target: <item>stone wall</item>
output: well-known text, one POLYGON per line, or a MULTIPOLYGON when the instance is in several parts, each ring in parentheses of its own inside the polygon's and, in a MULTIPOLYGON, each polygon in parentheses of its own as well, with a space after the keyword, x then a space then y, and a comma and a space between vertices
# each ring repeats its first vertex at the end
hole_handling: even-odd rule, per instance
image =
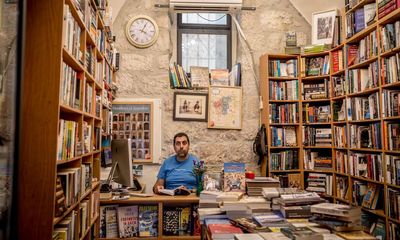
MULTIPOLYGON (((251 62, 251 56, 248 51, 244 50, 242 42, 238 40, 236 53, 238 62, 242 62, 243 112, 243 121, 242 130, 208 130, 206 122, 185 122, 172 120, 173 98, 174 90, 169 88, 168 69, 169 63, 174 61, 173 40, 176 34, 166 9, 155 8, 154 3, 166 3, 166 0, 137 0, 133 1, 126 1, 115 20, 113 24, 113 31, 116 36, 116 46, 121 54, 121 65, 117 75, 118 97, 162 98, 162 150, 161 154, 163 159, 173 153, 172 139, 175 133, 182 131, 187 133, 191 139, 191 152, 198 156, 205 161, 210 168, 220 170, 223 162, 234 161, 246 163, 248 170, 259 172, 257 164, 258 157, 252 152, 252 144, 259 126, 259 99, 256 84, 258 77, 259 57, 265 53, 284 53, 285 31, 296 31, 298 45, 304 45, 310 42, 311 27, 288 0, 266 0, 243 1, 256 7, 257 11, 242 11, 238 18, 252 50, 255 64, 254 68, 257 79, 253 77, 251 62), (156 20, 160 31, 158 41, 148 49, 138 49, 129 44, 125 36, 125 29, 127 21, 138 14, 147 14, 156 20)), ((159 166, 145 166, 146 179, 142 179, 149 187, 153 185, 159 166)))

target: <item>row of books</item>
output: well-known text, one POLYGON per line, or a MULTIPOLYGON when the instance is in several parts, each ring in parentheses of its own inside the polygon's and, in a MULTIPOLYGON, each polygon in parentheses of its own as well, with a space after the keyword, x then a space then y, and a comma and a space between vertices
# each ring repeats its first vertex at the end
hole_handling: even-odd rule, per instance
POLYGON ((309 173, 307 179, 307 184, 306 189, 307 191, 316 192, 320 194, 325 194, 331 196, 333 195, 333 190, 332 185, 333 187, 333 183, 332 181, 333 177, 332 175, 317 173, 309 173))
POLYGON ((90 44, 88 44, 86 45, 85 58, 85 66, 88 73, 95 77, 97 76, 94 76, 95 72, 95 64, 96 60, 95 53, 95 47, 90 44))
POLYGON ((83 55, 81 47, 81 39, 82 31, 78 23, 72 15, 69 5, 65 4, 64 3, 64 8, 63 31, 63 45, 66 51, 68 51, 76 60, 81 61, 83 60, 83 55))
POLYGON ((397 47, 400 46, 400 21, 397 21, 393 23, 389 23, 381 27, 380 36, 380 46, 381 52, 385 52, 389 50, 397 47))
POLYGON ((302 142, 304 146, 325 146, 330 147, 332 144, 332 133, 331 128, 319 128, 308 126, 302 126, 302 142))
POLYGON ((298 67, 298 63, 297 60, 293 59, 287 60, 281 60, 277 59, 279 60, 271 60, 268 62, 269 66, 268 68, 270 77, 297 77, 298 75, 297 71, 298 67))
POLYGON ((378 62, 376 61, 370 64, 369 63, 368 69, 352 69, 348 71, 348 93, 356 93, 365 91, 365 90, 374 88, 378 87, 378 83, 379 81, 378 77, 379 75, 378 66, 378 62))
POLYGON ((153 205, 128 206, 109 205, 105 206, 100 206, 100 229, 99 238, 119 238, 134 237, 138 236, 143 237, 158 237, 158 207, 153 205))
POLYGON ((297 103, 293 104, 277 104, 273 103, 269 105, 269 115, 270 123, 298 123, 298 117, 299 119, 298 112, 298 105, 297 103))
POLYGON ((351 136, 350 143, 350 148, 365 148, 382 149, 381 128, 381 127, 380 123, 372 123, 374 124, 362 125, 350 125, 349 130, 349 136, 351 136))
POLYGON ((92 181, 92 166, 89 164, 82 164, 82 166, 74 168, 63 168, 58 170, 57 175, 61 184, 63 191, 62 191, 65 197, 65 201, 64 203, 66 208, 70 207, 78 201, 81 196, 82 196, 90 190, 92 181))
POLYGON ((346 138, 347 130, 347 126, 333 126, 334 142, 334 146, 338 148, 347 148, 347 136, 346 138))
POLYGON ((334 73, 335 73, 344 69, 344 64, 343 51, 341 48, 340 50, 334 51, 332 51, 332 69, 334 73))
POLYGON ((386 172, 386 180, 388 184, 396 185, 400 185, 400 156, 387 155, 385 156, 386 172))
POLYGON ((378 44, 377 39, 378 35, 377 31, 374 31, 362 39, 355 45, 349 45, 348 54, 348 66, 352 66, 352 65, 360 63, 372 58, 378 55, 378 44))
POLYGON ((400 6, 400 2, 396 0, 380 0, 378 4, 378 19, 380 19, 384 17, 395 10, 400 6))
POLYGON ((332 169, 332 157, 330 153, 326 153, 322 151, 313 151, 309 149, 303 151, 303 153, 304 169, 309 170, 327 170, 332 169))
POLYGON ((375 22, 376 17, 376 3, 369 3, 371 4, 367 4, 362 7, 350 12, 346 13, 346 37, 348 38, 361 31, 367 27, 368 26, 375 22))
POLYGON ((285 170, 298 169, 299 165, 298 158, 298 154, 299 154, 297 150, 284 150, 286 151, 276 152, 278 153, 272 152, 271 151, 269 159, 270 163, 270 166, 271 170, 285 170))
POLYGON ((294 80, 290 81, 269 81, 269 100, 298 100, 299 98, 299 94, 298 92, 299 88, 299 84, 298 80, 294 80))
POLYGON ((400 124, 398 123, 385 122, 385 128, 386 136, 385 149, 395 151, 399 151, 400 149, 400 124))
POLYGON ((336 166, 336 171, 339 173, 348 174, 349 172, 348 163, 348 157, 346 149, 345 151, 336 150, 334 154, 336 166))
POLYGON ((295 127, 271 127, 270 132, 271 130, 271 146, 277 147, 286 146, 297 146, 297 136, 295 127))
POLYGON ((303 105, 303 123, 320 123, 329 122, 330 120, 330 106, 328 105, 318 105, 314 106, 309 103, 307 103, 303 105))
POLYGON ((348 85, 346 83, 346 79, 342 76, 332 76, 333 88, 333 97, 343 96, 343 95, 347 94, 348 91, 347 90, 348 85))
POLYGON ((356 176, 365 178, 381 182, 384 182, 384 177, 383 173, 382 160, 381 155, 377 154, 372 154, 356 153, 352 152, 349 157, 349 172, 352 176, 356 176))
POLYGON ((327 56, 321 57, 301 58, 301 69, 302 77, 311 76, 315 76, 326 75, 330 73, 330 66, 329 55, 325 55, 327 56))
POLYGON ((173 88, 207 88, 211 85, 212 86, 241 86, 241 63, 238 63, 233 66, 231 72, 227 69, 212 69, 210 70, 206 67, 190 66, 190 79, 187 75, 182 67, 175 63, 170 65, 169 73, 170 85, 173 88))
POLYGON ((330 94, 330 82, 328 78, 326 78, 322 80, 318 80, 317 83, 303 83, 302 88, 303 100, 325 99, 329 98, 330 94))
POLYGON ((332 120, 335 122, 345 121, 346 119, 346 114, 347 114, 346 110, 346 106, 345 99, 338 99, 340 100, 333 101, 332 105, 333 111, 333 115, 332 120))
POLYGON ((394 83, 399 81, 400 71, 400 53, 398 53, 394 55, 387 58, 382 58, 381 61, 381 69, 382 69, 381 73, 382 81, 382 85, 394 83))
POLYGON ((58 144, 57 156, 57 160, 63 160, 72 158, 78 155, 77 145, 79 140, 78 135, 79 131, 78 130, 78 122, 61 119, 60 119, 59 123, 58 144))
POLYGON ((399 116, 400 110, 400 100, 399 96, 400 92, 399 90, 388 90, 384 89, 382 92, 382 106, 383 110, 382 113, 382 117, 394 117, 399 116))
POLYGON ((380 118, 379 114, 380 112, 379 97, 378 92, 374 92, 376 93, 373 93, 368 96, 363 97, 359 97, 347 98, 348 116, 348 120, 350 121, 354 120, 358 121, 359 120, 376 119, 380 118))
POLYGON ((78 73, 74 70, 68 65, 64 63, 63 64, 63 76, 61 79, 61 85, 60 102, 65 105, 70 106, 70 107, 80 109, 81 105, 81 83, 83 80, 83 73, 78 73))

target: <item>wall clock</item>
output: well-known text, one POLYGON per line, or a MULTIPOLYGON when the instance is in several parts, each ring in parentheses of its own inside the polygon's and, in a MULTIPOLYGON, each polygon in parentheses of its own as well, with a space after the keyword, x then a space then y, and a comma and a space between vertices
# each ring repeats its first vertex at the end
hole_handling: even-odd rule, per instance
POLYGON ((130 19, 127 24, 126 29, 126 36, 129 42, 136 47, 141 48, 145 48, 149 47, 155 43, 158 37, 158 27, 155 21, 151 17, 144 15, 139 15, 130 19))

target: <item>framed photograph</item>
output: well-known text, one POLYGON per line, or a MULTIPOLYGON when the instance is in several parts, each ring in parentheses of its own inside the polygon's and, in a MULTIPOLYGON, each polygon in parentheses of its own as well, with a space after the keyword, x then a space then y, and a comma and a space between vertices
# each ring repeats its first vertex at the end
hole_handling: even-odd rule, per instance
POLYGON ((312 14, 312 44, 332 44, 334 31, 335 19, 338 13, 337 9, 333 9, 331 10, 319 12, 316 12, 312 14))
POLYGON ((242 87, 210 86, 209 91, 209 107, 208 128, 221 129, 236 129, 240 130, 242 126, 242 87))
POLYGON ((159 132, 160 125, 158 121, 160 117, 157 110, 160 106, 158 101, 144 100, 117 99, 113 102, 112 109, 113 116, 112 121, 112 125, 113 139, 131 139, 132 163, 158 163, 160 143, 157 139, 160 139, 159 132))
POLYGON ((174 98, 173 121, 207 121, 207 105, 208 97, 207 93, 190 93, 174 92, 174 98))

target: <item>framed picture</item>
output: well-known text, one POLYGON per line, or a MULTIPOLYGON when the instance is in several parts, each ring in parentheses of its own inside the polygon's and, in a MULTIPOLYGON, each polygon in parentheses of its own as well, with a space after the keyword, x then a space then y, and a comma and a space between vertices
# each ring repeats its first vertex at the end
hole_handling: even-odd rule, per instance
POLYGON ((335 23, 335 19, 338 13, 337 9, 333 9, 331 10, 319 12, 316 12, 312 14, 312 44, 331 44, 333 40, 334 27, 335 23))
POLYGON ((132 159, 133 163, 158 163, 159 159, 159 140, 160 136, 158 136, 160 127, 157 119, 161 119, 156 110, 160 108, 158 101, 144 100, 129 100, 117 99, 113 102, 112 109, 113 116, 112 121, 112 127, 113 139, 131 139, 131 145, 132 159))
POLYGON ((242 125, 242 88, 240 87, 214 86, 210 86, 209 91, 209 107, 208 128, 223 129, 241 129, 242 125))
POLYGON ((174 100, 173 121, 207 121, 207 105, 208 97, 207 93, 190 93, 174 92, 174 100))

